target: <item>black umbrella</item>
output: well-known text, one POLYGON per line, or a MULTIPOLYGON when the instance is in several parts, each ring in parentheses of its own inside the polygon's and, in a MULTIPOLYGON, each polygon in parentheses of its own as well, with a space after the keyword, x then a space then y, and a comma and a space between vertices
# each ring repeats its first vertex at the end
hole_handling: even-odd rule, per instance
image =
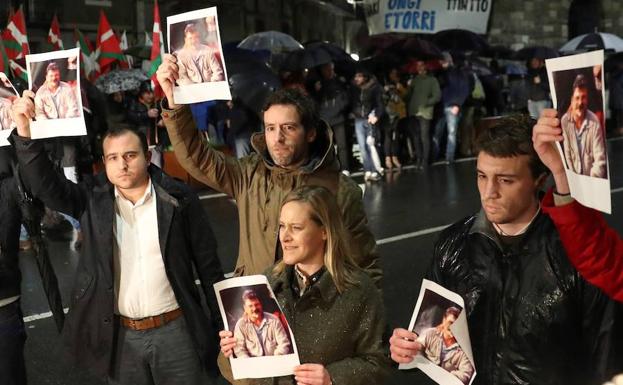
POLYGON ((229 76, 229 82, 232 93, 232 97, 238 99, 246 106, 255 112, 259 115, 263 107, 266 100, 271 93, 281 87, 281 83, 278 77, 272 71, 263 69, 259 69, 252 72, 239 73, 229 76))
POLYGON ((399 49, 404 54, 410 57, 414 57, 424 60, 442 58, 442 50, 433 42, 416 37, 410 37, 399 41, 393 46, 388 49, 399 49))
POLYGON ((253 72, 259 70, 269 70, 267 62, 269 55, 264 55, 260 52, 252 51, 244 49, 233 47, 224 48, 223 51, 227 72, 229 76, 236 74, 253 72))
POLYGON ((323 49, 312 49, 306 48, 306 49, 290 52, 287 55, 281 64, 281 70, 288 70, 292 71, 308 69, 332 62, 331 56, 323 49))
POLYGON ((551 48, 544 46, 529 46, 521 49, 514 54, 514 59, 519 60, 528 60, 534 58, 541 59, 545 60, 546 59, 554 58, 559 56, 557 51, 551 48))
POLYGON ((450 29, 438 32, 433 35, 432 39, 441 49, 453 52, 465 52, 469 51, 476 52, 480 52, 484 51, 488 48, 488 44, 484 38, 472 31, 460 29, 450 29))
POLYGON ((351 56, 342 48, 332 43, 324 41, 313 41, 305 44, 305 49, 312 50, 321 50, 326 52, 331 58, 332 62, 354 62, 351 56))
POLYGON ((16 179, 20 196, 19 204, 22 215, 22 221, 28 233, 33 244, 33 248, 36 254, 35 258, 42 281, 42 285, 45 293, 58 331, 61 332, 64 322, 64 314, 61 296, 57 277, 52 266, 46 244, 42 239, 41 230, 41 222, 45 210, 43 205, 40 201, 33 199, 30 193, 25 188, 21 180, 19 172, 19 166, 14 166, 14 175, 16 179))

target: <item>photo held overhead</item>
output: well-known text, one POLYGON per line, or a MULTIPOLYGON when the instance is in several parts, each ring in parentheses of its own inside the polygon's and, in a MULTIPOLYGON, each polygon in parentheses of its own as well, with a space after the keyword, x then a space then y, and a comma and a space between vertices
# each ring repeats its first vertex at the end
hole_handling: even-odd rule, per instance
POLYGON ((29 89, 35 93, 35 117, 31 124, 31 133, 33 139, 54 137, 86 135, 86 126, 83 113, 80 86, 80 48, 39 54, 27 55, 26 62, 28 73, 29 89))
POLYGON ((557 145, 565 167, 571 195, 584 205, 611 214, 611 200, 609 168, 605 124, 605 114, 604 51, 595 51, 587 53, 546 60, 546 64, 554 108, 558 110, 563 139, 557 145))
POLYGON ((168 35, 168 52, 176 57, 179 74, 177 85, 174 89, 173 99, 176 104, 187 104, 213 100, 231 100, 231 93, 229 87, 218 25, 217 8, 213 7, 167 17, 168 35))

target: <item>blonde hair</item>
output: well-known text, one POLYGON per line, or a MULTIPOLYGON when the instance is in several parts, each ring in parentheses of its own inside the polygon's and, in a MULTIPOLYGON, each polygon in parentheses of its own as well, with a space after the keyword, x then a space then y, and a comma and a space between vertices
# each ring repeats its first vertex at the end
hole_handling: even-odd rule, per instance
MULTIPOLYGON (((357 283, 355 273, 358 269, 351 256, 347 241, 348 237, 343 222, 341 212, 333 195, 328 189, 320 186, 301 186, 290 192, 283 201, 281 207, 290 202, 299 202, 308 204, 311 209, 311 220, 325 229, 327 236, 324 255, 324 264, 337 289, 341 293, 349 287, 357 283)), ((274 268, 273 272, 279 275, 285 268, 285 263, 282 259, 274 268)))

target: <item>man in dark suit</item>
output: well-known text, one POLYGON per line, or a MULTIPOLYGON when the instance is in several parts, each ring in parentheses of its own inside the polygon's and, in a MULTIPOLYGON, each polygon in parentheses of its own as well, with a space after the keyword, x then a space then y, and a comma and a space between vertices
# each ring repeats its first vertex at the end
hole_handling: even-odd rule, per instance
POLYGON ((145 135, 126 128, 112 128, 103 136, 103 159, 106 171, 90 183, 74 184, 55 171, 39 141, 30 140, 29 118, 34 115, 33 92, 25 91, 24 96, 15 103, 13 109, 17 130, 12 136, 24 181, 32 193, 51 208, 80 219, 84 235, 84 241, 67 319, 63 331, 64 341, 77 362, 106 376, 111 384, 202 384, 206 369, 214 369, 218 344, 216 332, 220 326, 219 312, 212 284, 223 278, 221 266, 216 254, 216 243, 206 215, 196 195, 185 185, 170 178, 159 169, 150 165, 145 135), (204 313, 193 270, 198 274, 209 309, 204 313))

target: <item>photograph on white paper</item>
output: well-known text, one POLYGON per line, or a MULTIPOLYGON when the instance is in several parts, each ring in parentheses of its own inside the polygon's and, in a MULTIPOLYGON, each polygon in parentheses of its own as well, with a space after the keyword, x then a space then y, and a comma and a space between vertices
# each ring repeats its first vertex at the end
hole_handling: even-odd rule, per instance
POLYGON ((605 124, 605 92, 603 67, 604 61, 603 51, 595 51, 582 54, 546 60, 546 63, 554 107, 557 109, 562 131, 563 141, 558 145, 565 167, 572 196, 582 204, 606 212, 611 213, 610 185, 605 124))
POLYGON ((400 370, 418 368, 439 384, 470 385, 473 381, 476 374, 463 299, 457 294, 431 281, 424 279, 408 329, 416 334, 419 352, 411 363, 399 365, 400 370))
POLYGON ((297 350, 293 334, 265 276, 259 275, 227 279, 214 285, 215 290, 226 331, 232 331, 236 342, 233 355, 230 359, 234 379, 275 377, 293 374, 293 368, 300 364, 297 350))
POLYGON ((31 134, 33 139, 52 137, 86 135, 86 127, 83 115, 80 87, 79 64, 79 48, 25 56, 26 60, 29 82, 29 89, 35 93, 35 117, 31 124, 31 134))
POLYGON ((231 95, 228 83, 219 30, 217 11, 216 7, 212 7, 167 17, 168 37, 168 50, 177 60, 179 78, 177 79, 173 97, 175 104, 187 104, 213 100, 231 100, 231 95))
POLYGON ((13 103, 18 97, 18 93, 4 72, 0 72, 0 146, 9 146, 8 137, 11 132, 13 120, 12 121, 11 110, 13 103))

